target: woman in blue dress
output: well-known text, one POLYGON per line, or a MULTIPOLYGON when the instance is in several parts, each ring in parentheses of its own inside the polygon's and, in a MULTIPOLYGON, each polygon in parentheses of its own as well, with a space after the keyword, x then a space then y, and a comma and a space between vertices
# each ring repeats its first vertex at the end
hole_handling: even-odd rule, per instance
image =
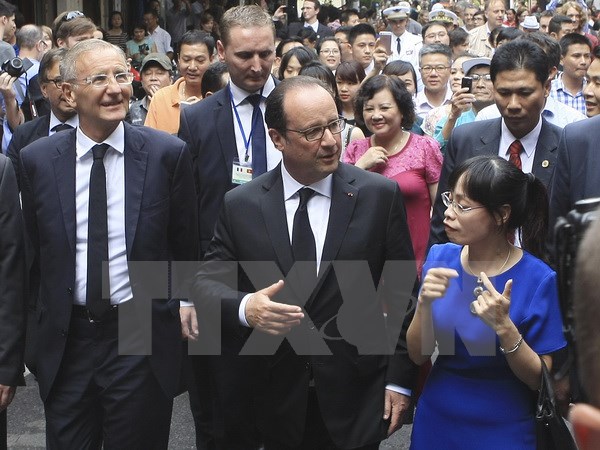
POLYGON ((545 186, 531 174, 525 174, 509 162, 499 157, 478 156, 459 165, 449 178, 449 192, 441 194, 446 206, 444 226, 451 243, 432 246, 423 268, 424 277, 415 314, 407 335, 409 355, 417 365, 427 361, 437 345, 439 353, 417 405, 410 449, 417 450, 487 449, 536 450, 534 409, 536 393, 541 381, 541 356, 550 369, 552 362, 551 354, 565 346, 559 307, 555 272, 541 260, 547 228, 547 198, 545 186), (512 244, 516 236, 521 243, 521 248, 512 244))

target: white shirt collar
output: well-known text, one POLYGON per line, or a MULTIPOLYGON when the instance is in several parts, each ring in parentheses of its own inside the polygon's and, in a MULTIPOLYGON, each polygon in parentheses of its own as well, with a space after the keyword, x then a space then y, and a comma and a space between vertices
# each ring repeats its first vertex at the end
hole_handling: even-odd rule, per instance
MULTIPOLYGON (((50 115, 49 131, 53 129, 52 128, 63 123, 59 120, 51 110, 50 115)), ((70 125, 74 128, 78 128, 78 115, 76 114, 70 118, 66 121, 64 123, 70 125)))
MULTIPOLYGON (((254 92, 249 92, 244 90, 240 88, 230 81, 229 85, 230 91, 232 95, 234 104, 236 107, 250 95, 257 94, 261 94, 261 89, 254 92)), ((275 87, 275 83, 272 76, 269 76, 265 84, 262 89, 262 96, 265 98, 268 97, 275 87)))
MULTIPOLYGON (((80 159, 92 150, 91 149, 94 145, 99 144, 84 134, 79 126, 76 133, 76 153, 77 159, 80 159)), ((101 143, 105 143, 109 145, 118 152, 122 154, 124 153, 125 138, 124 135, 124 126, 122 121, 113 132, 101 143)))
MULTIPOLYGON (((520 141, 528 158, 532 158, 534 152, 536 148, 539 136, 540 136, 542 124, 542 118, 540 117, 536 126, 526 135, 518 140, 520 141)), ((511 143, 517 140, 507 127, 503 119, 502 118, 501 127, 501 148, 508 156, 508 149, 511 143)))
MULTIPOLYGON (((283 160, 281 166, 281 170, 283 183, 284 197, 284 201, 288 200, 293 196, 301 189, 305 186, 293 178, 286 169, 283 160)), ((329 174, 328 176, 308 186, 321 195, 331 198, 332 190, 333 174, 329 174)))

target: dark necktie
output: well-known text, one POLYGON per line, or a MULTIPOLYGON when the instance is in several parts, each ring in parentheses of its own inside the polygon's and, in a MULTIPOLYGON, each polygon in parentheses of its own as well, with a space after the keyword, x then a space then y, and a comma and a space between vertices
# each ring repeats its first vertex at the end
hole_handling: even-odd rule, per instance
POLYGON ((311 228, 308 214, 307 205, 309 200, 315 192, 313 189, 305 187, 298 191, 300 198, 299 205, 296 211, 294 218, 292 236, 292 248, 295 261, 311 261, 315 263, 314 270, 312 277, 316 276, 316 246, 314 236, 311 228))
POLYGON ((247 99, 253 107, 252 122, 251 132, 252 136, 251 140, 252 144, 252 161, 253 179, 267 171, 266 152, 266 136, 263 117, 260 107, 260 102, 263 97, 259 94, 254 94, 247 97, 247 99))
POLYGON ((517 168, 522 169, 522 164, 520 155, 524 149, 520 141, 516 140, 509 146, 509 161, 514 164, 517 168))
POLYGON ((51 129, 51 131, 56 132, 60 132, 60 131, 73 129, 73 127, 72 126, 65 123, 62 123, 55 126, 51 129))
POLYGON ((399 55, 401 51, 401 44, 400 37, 398 37, 397 40, 397 44, 396 48, 397 50, 397 54, 399 55))
POLYGON ((89 189, 88 235, 87 248, 87 281, 86 304, 88 309, 94 318, 101 319, 110 307, 110 298, 102 299, 103 288, 108 295, 109 289, 109 277, 102 278, 102 261, 108 261, 108 241, 107 208, 106 175, 103 159, 109 144, 97 144, 92 149, 94 159, 91 170, 89 189))

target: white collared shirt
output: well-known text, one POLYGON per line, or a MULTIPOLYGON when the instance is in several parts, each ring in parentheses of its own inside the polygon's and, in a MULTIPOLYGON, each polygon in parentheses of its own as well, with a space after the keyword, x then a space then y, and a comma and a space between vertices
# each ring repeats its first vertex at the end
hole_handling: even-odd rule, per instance
MULTIPOLYGON (((416 115, 422 118, 425 118, 426 114, 437 106, 434 105, 431 104, 426 96, 425 89, 421 91, 417 92, 415 99, 415 111, 416 115)), ((442 106, 450 103, 453 94, 449 86, 447 86, 444 100, 442 104, 438 106, 442 106)))
MULTIPOLYGON (((56 126, 62 124, 63 124, 55 115, 51 110, 50 115, 50 119, 48 133, 49 136, 55 134, 56 132, 51 130, 56 126)), ((76 114, 70 118, 66 121, 63 123, 71 126, 74 128, 78 128, 79 123, 78 120, 78 115, 76 114)))
MULTIPOLYGON (((111 145, 104 156, 104 164, 106 172, 109 268, 110 286, 110 298, 111 304, 120 304, 133 298, 128 271, 125 228, 125 200, 124 127, 122 122, 111 135, 102 142, 111 145)), ((98 143, 89 138, 78 128, 76 134, 75 194, 76 210, 76 265, 74 303, 78 305, 86 305, 87 267, 87 249, 89 202, 89 186, 91 169, 93 161, 92 147, 98 143)))
MULTIPOLYGON (((238 158, 240 162, 245 162, 246 151, 243 134, 245 134, 247 140, 251 132, 253 106, 246 100, 249 95, 256 94, 260 94, 261 90, 254 92, 248 92, 238 87, 231 81, 228 88, 233 98, 233 104, 229 103, 232 110, 233 119, 238 158), (236 115, 236 109, 243 127, 244 133, 242 133, 236 115)), ((281 152, 276 149, 268 134, 267 126, 264 124, 265 129, 266 143, 267 170, 271 170, 277 166, 281 160, 281 152)), ((275 87, 274 79, 270 75, 262 90, 262 98, 260 106, 264 119, 265 109, 265 101, 275 87)), ((252 144, 251 140, 247 151, 248 155, 247 164, 251 165, 252 161, 252 144)))
MULTIPOLYGON (((540 117, 536 126, 526 135, 518 140, 520 141, 524 149, 520 156, 521 160, 522 170, 524 173, 528 173, 532 172, 534 158, 536 148, 541 131, 542 123, 542 119, 540 117)), ((501 135, 498 153, 499 157, 509 160, 509 147, 517 139, 510 131, 505 124, 504 119, 502 119, 501 130, 501 135)))

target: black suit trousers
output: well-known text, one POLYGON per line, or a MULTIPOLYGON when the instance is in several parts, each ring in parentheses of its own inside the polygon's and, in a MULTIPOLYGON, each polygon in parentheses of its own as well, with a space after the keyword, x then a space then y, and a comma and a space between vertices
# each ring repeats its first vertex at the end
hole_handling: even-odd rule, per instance
POLYGON ((167 449, 173 400, 165 394, 155 377, 146 356, 130 355, 119 355, 118 344, 118 321, 116 317, 99 323, 93 323, 85 318, 72 317, 70 324, 64 356, 54 384, 45 404, 47 449, 98 449, 103 445, 105 449, 167 449))

